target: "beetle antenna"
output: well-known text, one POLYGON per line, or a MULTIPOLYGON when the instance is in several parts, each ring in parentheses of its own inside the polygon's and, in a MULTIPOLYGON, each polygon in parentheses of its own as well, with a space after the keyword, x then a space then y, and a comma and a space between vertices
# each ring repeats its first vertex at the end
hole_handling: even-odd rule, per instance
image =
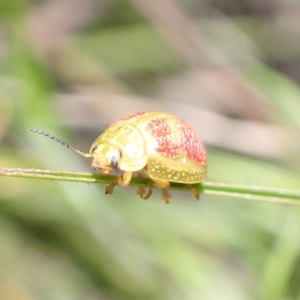
POLYGON ((82 152, 74 148, 65 142, 55 137, 44 131, 43 131, 36 129, 30 129, 29 132, 34 133, 40 134, 45 136, 59 143, 68 148, 85 157, 93 157, 93 155, 91 154, 82 152))

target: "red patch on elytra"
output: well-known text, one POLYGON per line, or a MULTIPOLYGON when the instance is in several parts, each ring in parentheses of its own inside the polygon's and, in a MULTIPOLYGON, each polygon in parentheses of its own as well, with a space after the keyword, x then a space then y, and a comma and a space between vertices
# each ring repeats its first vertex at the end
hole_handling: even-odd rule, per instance
POLYGON ((187 158, 193 161, 194 161, 201 163, 205 163, 206 161, 206 153, 205 148, 203 142, 195 130, 186 122, 184 120, 178 119, 181 135, 181 144, 180 148, 185 151, 187 158))
POLYGON ((136 117, 149 113, 150 112, 137 112, 139 113, 132 114, 128 116, 121 119, 121 121, 129 120, 136 117))
POLYGON ((180 150, 184 152, 187 159, 200 163, 206 163, 206 154, 204 146, 202 141, 197 133, 184 121, 179 118, 175 119, 174 126, 170 127, 170 125, 165 118, 161 117, 162 118, 155 118, 149 121, 147 127, 151 134, 155 137, 159 147, 155 150, 167 156, 175 158, 180 154, 180 150), (180 144, 175 144, 172 140, 171 135, 179 135, 180 144))
POLYGON ((156 149, 156 151, 163 153, 168 156, 172 157, 176 157, 178 155, 179 151, 179 145, 177 145, 171 142, 171 137, 170 139, 171 132, 170 127, 168 123, 165 118, 154 118, 148 122, 147 128, 150 132, 156 139, 158 146, 156 149))

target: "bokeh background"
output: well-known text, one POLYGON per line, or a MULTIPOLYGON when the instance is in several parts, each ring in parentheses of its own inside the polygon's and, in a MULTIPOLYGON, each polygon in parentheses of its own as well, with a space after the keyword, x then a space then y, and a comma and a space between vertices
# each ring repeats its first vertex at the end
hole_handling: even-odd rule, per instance
MULTIPOLYGON (((300 3, 296 0, 127 0, 0 0, 0 166, 90 172, 90 161, 43 137, 29 134, 28 128, 39 128, 58 136, 83 151, 88 151, 91 144, 111 122, 136 111, 155 110, 173 113, 187 120, 199 133, 207 145, 208 157, 208 179, 212 181, 299 189, 300 109, 300 3)), ((298 207, 203 195, 200 202, 194 202, 188 193, 173 192, 172 204, 164 205, 157 191, 149 201, 140 201, 134 188, 117 188, 112 196, 104 195, 102 185, 0 177, 0 300, 149 299, 200 299, 205 300, 300 299, 300 211, 298 207)))

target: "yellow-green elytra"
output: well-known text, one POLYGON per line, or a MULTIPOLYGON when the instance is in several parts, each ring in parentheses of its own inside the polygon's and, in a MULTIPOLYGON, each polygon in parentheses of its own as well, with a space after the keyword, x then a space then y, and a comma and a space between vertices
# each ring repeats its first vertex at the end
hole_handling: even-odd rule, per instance
POLYGON ((191 186, 191 184, 203 182, 206 177, 207 163, 205 147, 202 140, 193 128, 185 121, 176 116, 167 113, 159 112, 140 112, 124 118, 110 125, 96 140, 92 145, 89 153, 84 153, 70 146, 66 143, 40 130, 31 129, 30 132, 34 132, 42 134, 58 142, 75 151, 85 157, 93 157, 92 168, 101 170, 105 174, 109 173, 113 168, 117 168, 123 171, 123 176, 117 176, 111 184, 105 188, 106 193, 112 194, 115 185, 128 186, 134 173, 136 173, 140 176, 147 175, 151 180, 147 192, 142 188, 138 188, 138 193, 143 199, 147 199, 151 196, 153 187, 163 189, 163 200, 168 202, 171 197, 167 191, 171 181, 184 184, 191 189, 192 193, 195 198, 199 198, 199 192, 191 186))

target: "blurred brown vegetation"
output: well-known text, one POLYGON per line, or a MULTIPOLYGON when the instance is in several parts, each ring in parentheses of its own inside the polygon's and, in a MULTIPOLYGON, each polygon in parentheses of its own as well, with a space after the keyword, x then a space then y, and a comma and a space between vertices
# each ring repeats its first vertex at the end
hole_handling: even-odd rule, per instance
MULTIPOLYGON (((0 0, 0 166, 90 172, 90 162, 51 141, 28 133, 29 128, 40 128, 87 152, 92 143, 110 123, 133 112, 149 110, 166 111, 186 119, 202 136, 208 151, 208 180, 274 187, 299 188, 300 68, 300 6, 297 0, 227 0, 221 1, 123 0, 0 0)), ((105 196, 102 186, 1 177, 0 184, 0 300, 63 299, 223 299, 300 299, 300 263, 299 256, 300 234, 300 208, 204 195, 197 204, 185 193, 174 193, 171 205, 163 205, 157 192, 149 201, 141 201, 133 188, 117 188, 112 196, 105 196)))

